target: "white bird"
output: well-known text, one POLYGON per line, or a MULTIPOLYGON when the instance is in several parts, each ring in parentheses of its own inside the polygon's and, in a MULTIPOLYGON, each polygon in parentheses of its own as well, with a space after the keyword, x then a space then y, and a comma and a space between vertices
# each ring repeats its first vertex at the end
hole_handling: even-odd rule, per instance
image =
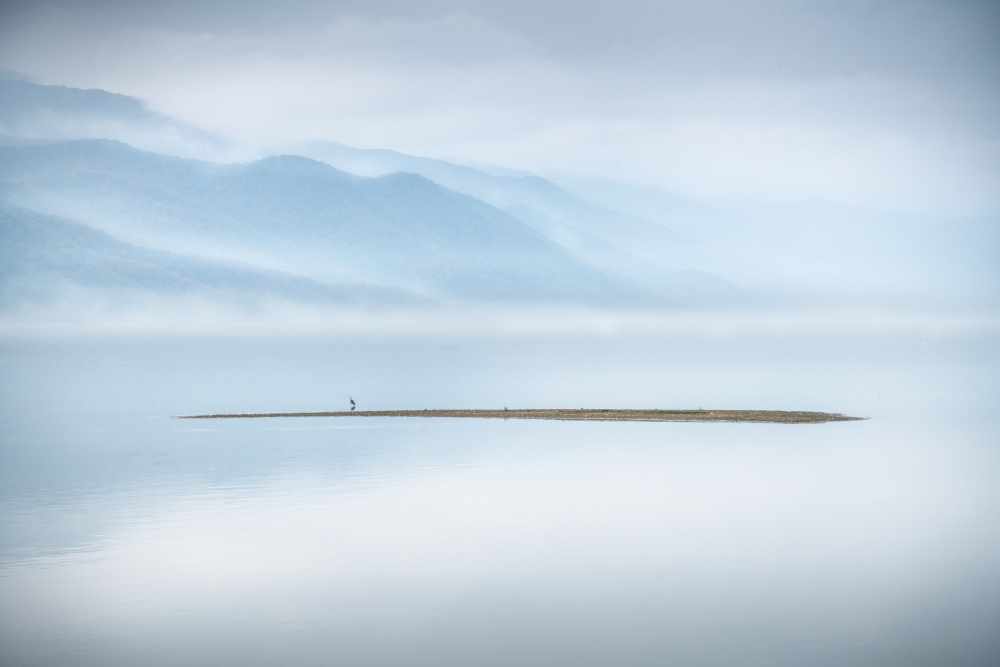
POLYGON ((355 401, 354 401, 352 397, 349 397, 350 402, 351 406, 351 411, 354 411, 356 407, 355 401))

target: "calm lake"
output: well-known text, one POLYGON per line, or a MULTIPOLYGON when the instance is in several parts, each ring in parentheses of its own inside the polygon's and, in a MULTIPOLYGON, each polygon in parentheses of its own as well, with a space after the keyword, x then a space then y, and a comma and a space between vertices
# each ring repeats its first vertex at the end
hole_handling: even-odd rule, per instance
POLYGON ((280 336, 8 336, 0 340, 0 661, 7 665, 1000 665, 1000 343, 995 328, 922 329, 916 326, 878 330, 727 333, 383 335, 348 331, 280 336), (350 396, 363 409, 549 407, 668 408, 745 408, 830 411, 870 417, 867 421, 812 425, 546 422, 540 421, 321 418, 191 421, 169 419, 180 413, 345 410, 350 396))

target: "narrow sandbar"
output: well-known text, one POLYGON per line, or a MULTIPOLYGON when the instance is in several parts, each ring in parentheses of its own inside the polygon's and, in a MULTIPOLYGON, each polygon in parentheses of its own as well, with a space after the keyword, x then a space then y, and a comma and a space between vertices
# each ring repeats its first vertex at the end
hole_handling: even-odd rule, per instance
POLYGON ((435 418, 523 419, 578 421, 686 422, 737 422, 797 424, 860 420, 864 418, 835 413, 795 411, 751 410, 721 410, 605 409, 470 409, 463 410, 430 409, 426 410, 368 410, 320 412, 220 414, 190 415, 174 417, 180 419, 225 419, 248 418, 319 417, 394 417, 435 418))

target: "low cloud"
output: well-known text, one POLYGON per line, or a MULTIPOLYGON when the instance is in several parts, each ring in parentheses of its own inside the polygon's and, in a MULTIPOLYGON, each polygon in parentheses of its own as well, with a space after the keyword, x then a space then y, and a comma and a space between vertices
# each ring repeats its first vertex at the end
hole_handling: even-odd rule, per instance
POLYGON ((880 209, 971 215, 1000 211, 1000 139, 993 120, 1000 109, 995 7, 986 3, 884 3, 872 8, 818 2, 752 3, 642 3, 522 4, 463 2, 292 4, 282 10, 214 2, 201 9, 149 3, 128 9, 112 2, 71 5, 10 6, 0 42, 0 65, 32 75, 42 82, 102 88, 147 99, 155 110, 241 142, 276 148, 303 140, 324 139, 365 147, 385 147, 469 163, 492 163, 550 173, 567 173, 631 180, 700 197, 830 200, 880 209))

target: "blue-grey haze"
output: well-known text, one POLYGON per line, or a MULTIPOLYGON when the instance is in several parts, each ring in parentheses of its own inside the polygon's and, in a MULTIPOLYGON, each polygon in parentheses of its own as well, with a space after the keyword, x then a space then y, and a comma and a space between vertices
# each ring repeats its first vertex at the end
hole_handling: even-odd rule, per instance
MULTIPOLYGON (((997 115, 1000 104, 997 4, 989 0, 848 2, 832 0, 730 0, 482 2, 478 0, 347 2, 147 2, 42 0, 4 3, 0 9, 0 66, 28 74, 37 82, 107 90, 149 100, 153 110, 252 147, 319 140, 433 156, 460 163, 494 163, 544 174, 561 173, 636 182, 716 200, 754 198, 786 203, 821 200, 863 209, 949 216, 997 214, 997 115)), ((179 136, 175 149, 193 156, 191 143, 179 136)))
MULTIPOLYGON (((997 299, 997 226, 991 217, 933 217, 885 213, 825 203, 779 204, 762 202, 704 203, 626 184, 563 177, 570 191, 530 173, 475 168, 383 150, 361 150, 327 142, 293 143, 287 150, 351 173, 354 177, 287 154, 239 165, 179 159, 101 140, 69 140, 66 133, 109 135, 156 146, 164 132, 186 146, 224 145, 223 141, 147 111, 140 101, 118 95, 10 80, 0 82, 0 120, 13 136, 3 141, 0 191, 4 199, 20 207, 89 226, 149 251, 181 254, 193 263, 221 262, 212 281, 192 274, 180 277, 198 295, 222 292, 269 298, 325 295, 334 301, 376 304, 446 300, 518 302, 554 301, 607 306, 853 305, 914 308, 981 308, 997 299), (218 281, 233 262, 277 280, 273 288, 253 289, 235 276, 228 290, 218 281)), ((19 262, 7 262, 5 302, 59 298, 55 285, 74 286, 65 268, 41 266, 42 251, 34 254, 28 278, 15 276, 19 262), (39 277, 40 289, 21 289, 39 277)), ((76 287, 102 292, 92 277, 76 287)), ((151 282, 138 281, 135 288, 157 293, 151 282)), ((94 262, 62 254, 62 263, 94 262)), ((108 288, 121 288, 121 281, 109 280, 108 288)))
POLYGON ((244 165, 224 166, 146 154, 112 142, 91 141, 1 147, 3 197, 21 206, 76 219, 147 247, 261 263, 321 279, 407 289, 429 296, 490 300, 600 300, 634 304, 645 296, 640 288, 573 259, 565 250, 515 218, 470 197, 448 191, 420 177, 401 173, 373 179, 352 176, 306 158, 283 155, 244 165))
MULTIPOLYGON (((586 203, 537 176, 502 177, 446 163, 384 152, 375 179, 349 175, 303 157, 276 156, 242 165, 200 162, 140 151, 105 140, 70 141, 9 138, 0 149, 0 194, 17 206, 85 224, 147 249, 198 256, 190 261, 236 261, 334 285, 331 291, 349 295, 346 285, 357 284, 359 296, 411 294, 414 299, 458 299, 477 301, 560 301, 622 306, 658 304, 714 305, 739 301, 739 288, 700 269, 708 248, 661 226, 586 203)), ((0 119, 10 131, 29 137, 52 136, 52 128, 31 123, 34 118, 57 119, 75 128, 74 118, 122 128, 121 134, 156 134, 146 126, 168 121, 151 116, 138 101, 105 93, 9 81, 0 83, 0 119)), ((340 167, 349 148, 314 143, 299 151, 340 167)), ((45 252, 30 253, 29 239, 22 239, 17 252, 33 256, 32 276, 45 274, 45 252)), ((287 296, 293 293, 279 284, 259 296, 287 296)), ((15 276, 12 262, 7 278, 15 287, 35 279, 15 276)), ((64 281, 70 276, 62 266, 50 270, 64 281)), ((64 262, 83 262, 64 247, 64 262)), ((205 281, 184 275, 194 291, 205 281)), ((7 286, 7 301, 18 301, 13 287, 7 286)), ((347 299, 382 304, 395 299, 347 299)), ((157 291, 149 280, 135 287, 157 291)), ((108 288, 121 287, 120 281, 109 279, 108 288)), ((373 172, 352 163, 352 171, 373 172)), ((232 292, 248 291, 234 282, 232 292)), ((100 287, 92 278, 84 287, 100 287)), ((7 226, 16 225, 6 212, 7 226)))
POLYGON ((198 0, 11 0, 0 3, 0 665, 278 665, 994 665, 1000 663, 1000 453, 998 449, 1000 254, 1000 5, 989 0, 771 1, 198 0), (869 420, 818 425, 609 423, 352 418, 179 421, 172 414, 347 410, 351 397, 364 409, 546 407, 783 409, 843 412, 869 420))

